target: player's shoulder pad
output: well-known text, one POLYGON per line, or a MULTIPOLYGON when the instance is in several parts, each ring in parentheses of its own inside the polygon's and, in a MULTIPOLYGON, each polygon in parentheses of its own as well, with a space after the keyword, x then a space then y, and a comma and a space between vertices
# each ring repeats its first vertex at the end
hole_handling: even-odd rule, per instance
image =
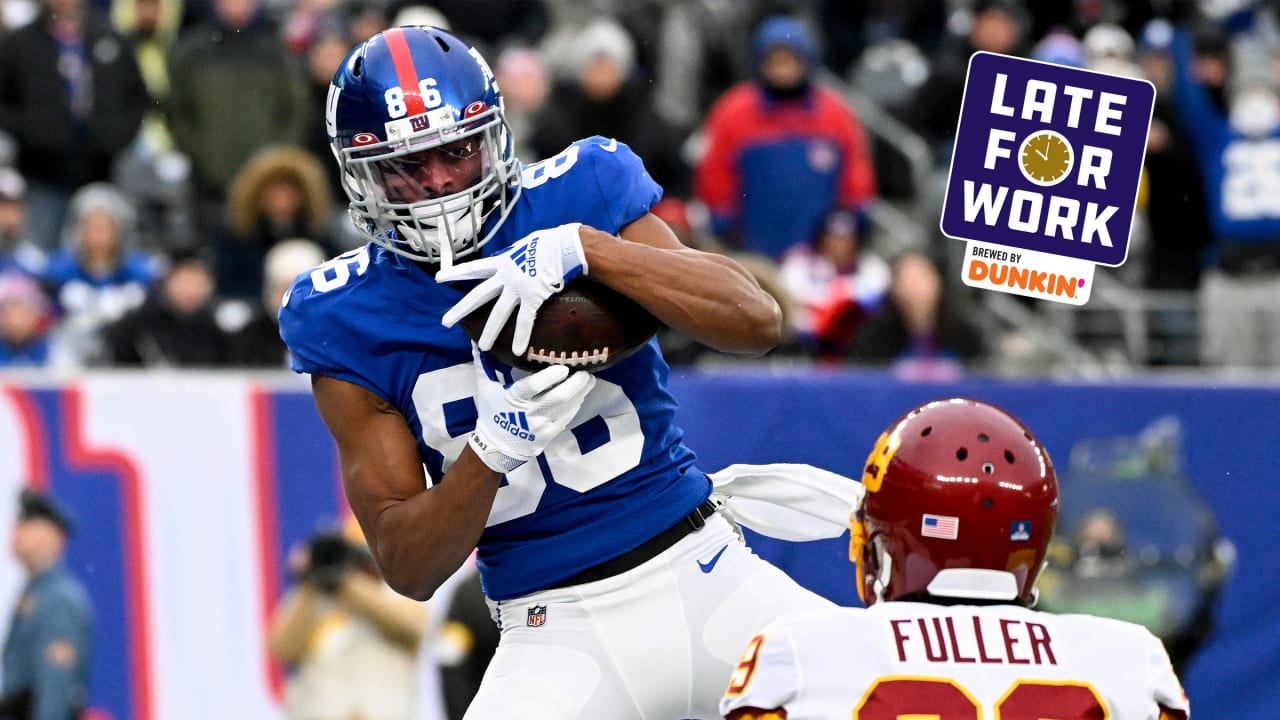
POLYGON ((644 171, 643 161, 627 144, 612 138, 596 135, 577 141, 579 160, 588 162, 598 174, 602 172, 631 172, 644 171))
POLYGON ((627 145, 614 139, 593 136, 574 143, 578 153, 577 163, 590 170, 594 178, 595 192, 599 194, 603 210, 607 213, 611 227, 601 228, 613 232, 643 215, 662 198, 663 191, 648 173, 640 157, 627 145))
POLYGON ((306 355, 311 344, 325 345, 329 331, 334 327, 348 325, 343 319, 344 314, 342 298, 362 288, 366 291, 378 289, 363 282, 373 265, 370 259, 372 250, 369 244, 343 253, 297 275, 283 296, 278 313, 278 318, 282 337, 293 353, 306 355))

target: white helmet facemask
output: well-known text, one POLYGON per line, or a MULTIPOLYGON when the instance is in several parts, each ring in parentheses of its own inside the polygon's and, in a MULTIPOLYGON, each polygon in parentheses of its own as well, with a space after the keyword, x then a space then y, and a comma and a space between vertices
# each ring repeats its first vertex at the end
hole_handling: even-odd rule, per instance
POLYGON ((501 115, 494 109, 470 121, 468 127, 448 126, 369 145, 345 148, 338 152, 343 170, 343 183, 351 202, 350 211, 353 221, 377 243, 413 260, 451 266, 455 258, 475 252, 492 237, 520 194, 519 165, 511 150, 511 135, 501 115), (479 171, 472 177, 460 178, 461 189, 446 195, 428 197, 418 174, 428 152, 447 165, 456 164, 460 171, 479 159, 479 171), (497 219, 485 233, 484 224, 498 209, 497 219))
POLYGON ((473 242, 479 237, 485 215, 483 199, 476 198, 467 193, 459 193, 430 204, 419 204, 409 209, 410 219, 393 223, 397 236, 412 249, 426 257, 435 257, 442 268, 452 267, 454 256, 465 254, 477 245, 473 242))

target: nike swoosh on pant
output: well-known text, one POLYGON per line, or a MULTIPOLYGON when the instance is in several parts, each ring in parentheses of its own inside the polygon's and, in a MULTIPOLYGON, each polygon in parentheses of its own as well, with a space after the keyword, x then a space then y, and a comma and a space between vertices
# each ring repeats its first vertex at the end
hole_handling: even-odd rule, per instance
POLYGON ((713 570, 718 561, 729 545, 725 544, 706 564, 699 560, 698 564, 703 573, 709 573, 713 570))

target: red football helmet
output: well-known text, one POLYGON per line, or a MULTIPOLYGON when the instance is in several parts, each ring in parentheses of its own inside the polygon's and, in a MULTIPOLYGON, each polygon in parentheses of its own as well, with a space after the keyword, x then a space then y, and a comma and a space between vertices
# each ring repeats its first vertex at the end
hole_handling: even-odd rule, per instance
POLYGON ((852 518, 851 559, 857 563, 858 591, 866 605, 924 592, 931 596, 1034 603, 1034 586, 1042 566, 1058 514, 1058 482, 1047 450, 1021 422, 999 407, 969 399, 951 399, 927 403, 906 413, 882 433, 868 459, 862 480, 867 493, 852 518))

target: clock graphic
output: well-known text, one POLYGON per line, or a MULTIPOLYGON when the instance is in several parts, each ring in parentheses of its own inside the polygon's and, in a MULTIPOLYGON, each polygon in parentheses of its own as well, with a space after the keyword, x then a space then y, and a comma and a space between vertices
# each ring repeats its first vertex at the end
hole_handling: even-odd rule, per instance
POLYGON ((1074 164, 1074 152, 1068 140, 1060 133, 1050 130, 1041 130, 1030 135, 1022 143, 1019 150, 1019 166, 1025 178, 1038 186, 1050 186, 1058 183, 1068 175, 1074 164))

